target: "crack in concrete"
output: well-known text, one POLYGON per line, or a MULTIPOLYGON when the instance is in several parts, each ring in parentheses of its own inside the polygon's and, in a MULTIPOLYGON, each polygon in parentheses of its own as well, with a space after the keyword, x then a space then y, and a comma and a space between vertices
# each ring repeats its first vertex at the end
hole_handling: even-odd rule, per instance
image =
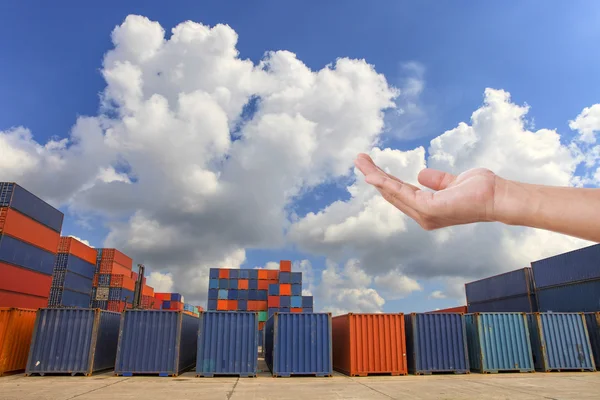
POLYGON ((103 389, 110 386, 123 382, 132 378, 125 378, 116 382, 110 383, 106 385, 102 386, 98 388, 93 389, 83 393, 81 393, 66 399, 66 400, 70 400, 98 390, 103 389))
POLYGON ((233 395, 234 392, 239 382, 240 378, 238 377, 234 385, 233 386, 232 390, 227 394, 227 400, 230 400, 233 395))

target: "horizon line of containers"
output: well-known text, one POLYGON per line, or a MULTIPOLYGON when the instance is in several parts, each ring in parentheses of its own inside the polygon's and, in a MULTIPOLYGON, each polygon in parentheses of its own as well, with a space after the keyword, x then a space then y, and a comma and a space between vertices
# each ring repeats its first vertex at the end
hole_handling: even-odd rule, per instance
MULTIPOLYGON (((85 282, 72 283, 75 275, 85 277, 74 257, 86 261, 79 241, 60 239, 62 214, 17 185, 0 183, 0 267, 19 267, 29 272, 46 276, 34 293, 22 279, 9 278, 0 282, 0 300, 25 299, 40 310, 0 309, 0 373, 25 369, 26 374, 88 374, 112 368, 117 375, 155 374, 161 376, 174 376, 195 367, 197 376, 209 377, 222 375, 257 376, 259 343, 263 343, 265 360, 273 376, 331 376, 334 370, 353 376, 380 374, 398 375, 439 373, 565 371, 595 371, 600 359, 600 312, 600 291, 592 289, 600 283, 600 245, 592 246, 532 263, 532 267, 503 274, 466 284, 467 307, 426 313, 370 314, 354 313, 333 317, 328 313, 313 313, 313 297, 302 295, 302 274, 291 272, 291 261, 281 261, 279 271, 261 270, 210 269, 207 312, 175 311, 132 309, 122 295, 127 286, 122 277, 134 278, 126 256, 114 249, 97 253, 92 285, 96 295, 86 307, 112 301, 120 302, 114 310, 96 308, 64 308, 67 301, 86 303, 70 294, 85 282), (46 244, 46 253, 53 254, 51 242, 28 243, 26 224, 40 223, 51 230, 59 242, 52 261, 34 251, 46 244), (57 294, 49 300, 60 305, 48 308, 41 304, 47 282, 57 294), (100 275, 120 275, 115 286, 121 292, 111 300, 109 284, 100 275), (109 287, 109 300, 98 300, 98 289, 109 287), (301 303, 304 307, 292 307, 292 297, 301 298, 301 303), (305 297, 310 299, 310 307, 304 306, 305 297), (84 343, 84 351, 73 343, 84 343), (16 215, 31 219, 17 221, 16 215)), ((183 297, 170 302, 183 303, 183 297)))

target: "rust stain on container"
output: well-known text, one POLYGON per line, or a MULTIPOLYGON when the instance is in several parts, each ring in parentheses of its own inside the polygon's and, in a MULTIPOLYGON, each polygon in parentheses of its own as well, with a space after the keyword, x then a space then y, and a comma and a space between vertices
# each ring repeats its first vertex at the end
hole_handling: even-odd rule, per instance
POLYGON ((36 316, 36 310, 12 308, 0 308, 0 376, 7 372, 12 372, 21 370, 25 370, 36 316))
POLYGON ((357 314, 352 313, 332 318, 333 368, 337 371, 353 376, 365 376, 375 374, 406 375, 407 369, 406 346, 404 320, 404 314, 357 314))

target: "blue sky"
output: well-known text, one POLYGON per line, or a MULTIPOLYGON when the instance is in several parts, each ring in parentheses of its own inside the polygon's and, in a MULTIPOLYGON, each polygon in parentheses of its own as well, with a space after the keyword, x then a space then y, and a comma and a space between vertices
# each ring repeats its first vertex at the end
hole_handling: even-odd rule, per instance
MULTIPOLYGON (((516 104, 528 103, 532 108, 527 118, 534 118, 535 126, 559 130, 567 141, 572 134, 567 125, 585 107, 599 102, 600 74, 600 52, 595 50, 600 42, 600 3, 547 1, 542 8, 539 2, 473 2, 402 1, 260 2, 201 2, 183 1, 167 6, 162 2, 126 2, 107 1, 97 4, 64 0, 56 7, 40 1, 0 3, 0 87, 0 130, 20 125, 29 127, 40 144, 54 136, 65 137, 79 115, 96 115, 99 107, 99 94, 106 85, 100 73, 102 57, 112 46, 109 33, 129 14, 140 14, 160 23, 170 35, 170 28, 189 19, 209 25, 225 22, 238 33, 240 57, 258 62, 266 51, 284 49, 294 52, 310 68, 317 70, 341 57, 365 59, 393 85, 402 85, 402 64, 415 61, 424 67, 425 88, 418 102, 428 114, 408 141, 395 134, 403 126, 391 126, 388 134, 382 138, 385 146, 405 150, 428 145, 430 139, 470 118, 471 113, 481 105, 484 88, 489 87, 508 90, 516 104)), ((336 199, 347 197, 343 184, 323 186, 303 197, 293 208, 300 215, 319 210, 336 199)), ((248 265, 253 266, 279 259, 310 258, 316 268, 323 265, 323 258, 286 250, 248 250, 248 265)), ((86 237, 98 246, 108 231, 99 221, 93 220, 94 230, 88 230, 66 217, 65 233, 86 237)), ((408 311, 417 307, 437 285, 428 284, 427 289, 406 299, 386 302, 385 311, 408 311)), ((435 308, 451 304, 453 300, 438 300, 435 308)))

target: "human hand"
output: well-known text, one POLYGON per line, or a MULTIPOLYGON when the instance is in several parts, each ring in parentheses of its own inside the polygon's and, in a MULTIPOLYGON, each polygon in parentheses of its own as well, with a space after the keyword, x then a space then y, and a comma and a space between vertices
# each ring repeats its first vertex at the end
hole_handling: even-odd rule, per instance
POLYGON ((495 220, 495 206, 497 186, 501 179, 492 172, 486 169, 480 168, 469 170, 457 176, 444 172, 431 169, 424 169, 418 174, 418 182, 436 192, 422 190, 395 177, 386 173, 376 165, 368 155, 360 153, 355 161, 355 166, 366 176, 366 182, 376 187, 387 201, 413 219, 425 230, 432 230, 449 226, 479 222, 490 222, 495 220))

